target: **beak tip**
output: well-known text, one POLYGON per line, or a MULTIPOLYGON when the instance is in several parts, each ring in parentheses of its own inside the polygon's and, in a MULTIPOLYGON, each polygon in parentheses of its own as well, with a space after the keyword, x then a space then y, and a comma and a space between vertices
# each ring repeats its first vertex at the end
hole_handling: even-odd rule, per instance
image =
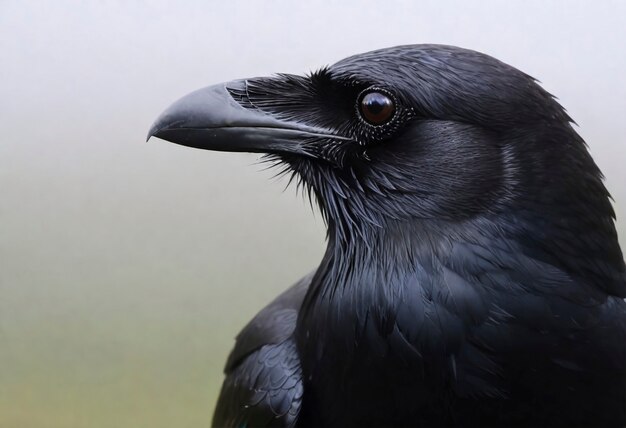
POLYGON ((148 132, 145 141, 147 142, 153 137, 158 137, 159 132, 165 127, 159 117, 159 119, 154 123, 153 123, 148 132))

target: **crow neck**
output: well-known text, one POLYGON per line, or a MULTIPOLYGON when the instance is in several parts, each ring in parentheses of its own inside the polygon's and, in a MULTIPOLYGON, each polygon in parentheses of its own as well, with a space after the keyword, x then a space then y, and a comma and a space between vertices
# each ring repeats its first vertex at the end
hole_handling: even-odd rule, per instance
POLYGON ((318 299, 341 306, 341 299, 350 299, 357 298, 365 302, 377 298, 371 292, 376 287, 383 286, 392 293, 394 286, 399 285, 400 278, 405 278, 422 269, 432 269, 445 243, 437 229, 418 221, 403 221, 395 220, 382 227, 371 225, 347 231, 340 225, 329 223, 327 248, 321 263, 313 279, 305 304, 315 306, 318 299))

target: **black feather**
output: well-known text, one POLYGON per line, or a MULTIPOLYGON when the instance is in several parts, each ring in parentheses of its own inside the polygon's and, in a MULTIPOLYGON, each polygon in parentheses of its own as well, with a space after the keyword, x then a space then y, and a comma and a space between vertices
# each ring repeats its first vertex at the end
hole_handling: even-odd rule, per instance
POLYGON ((270 152, 269 159, 318 202, 328 227, 328 248, 318 269, 262 311, 241 333, 226 368, 226 377, 214 421, 215 426, 621 426, 626 425, 626 273, 614 226, 614 213, 601 174, 563 108, 528 75, 487 55, 450 46, 418 45, 384 49, 353 56, 306 76, 283 75, 251 79, 228 88, 233 100, 246 110, 324 131, 322 136, 302 137, 298 153, 270 152), (394 117, 377 127, 359 117, 358 95, 369 87, 382 89, 396 100, 394 117))

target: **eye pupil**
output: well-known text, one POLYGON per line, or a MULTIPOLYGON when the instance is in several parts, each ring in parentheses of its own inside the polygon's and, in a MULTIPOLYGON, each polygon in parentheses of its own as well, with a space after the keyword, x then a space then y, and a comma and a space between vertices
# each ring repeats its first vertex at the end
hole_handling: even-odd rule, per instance
POLYGON ((360 112, 364 119, 371 124, 376 125, 381 125, 389 121, 392 117, 395 111, 395 106, 392 98, 381 92, 374 91, 366 93, 361 99, 360 104, 360 112))

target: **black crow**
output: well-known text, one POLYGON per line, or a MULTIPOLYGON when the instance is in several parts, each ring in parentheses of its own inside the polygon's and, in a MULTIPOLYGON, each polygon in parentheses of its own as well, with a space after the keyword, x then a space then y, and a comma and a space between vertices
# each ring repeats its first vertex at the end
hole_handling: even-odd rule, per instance
POLYGON ((327 223, 327 250, 318 268, 274 300, 242 330, 226 365, 226 376, 213 420, 215 426, 249 427, 258 426, 591 426, 622 427, 626 425, 626 270, 614 227, 614 212, 600 172, 563 108, 531 77, 485 54, 449 46, 412 44, 355 55, 307 76, 287 75, 231 81, 193 92, 172 105, 154 124, 148 135, 195 148, 265 153, 314 196, 327 223))

